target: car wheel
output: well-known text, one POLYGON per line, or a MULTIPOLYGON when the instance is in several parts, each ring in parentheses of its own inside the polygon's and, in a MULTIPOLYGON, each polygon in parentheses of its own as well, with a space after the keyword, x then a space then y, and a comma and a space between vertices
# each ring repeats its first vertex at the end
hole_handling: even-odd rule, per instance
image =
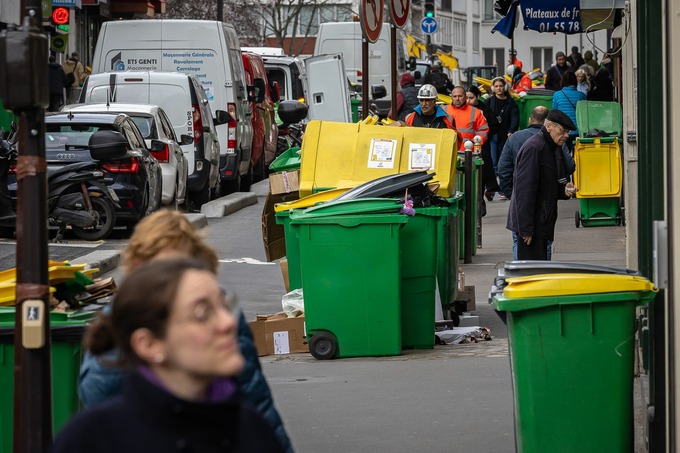
POLYGON ((249 166, 247 174, 243 177, 242 177, 239 190, 241 192, 249 192, 253 182, 253 171, 252 160, 249 164, 249 166))
POLYGON ((312 336, 309 345, 310 352, 313 357, 319 360, 323 360, 332 359, 336 355, 338 346, 337 341, 334 335, 328 332, 320 332, 312 336))
POLYGON ((90 228, 72 227, 74 234, 80 239, 92 241, 108 238, 115 226, 115 210, 112 204, 106 199, 91 197, 92 211, 96 218, 96 225, 90 228))
POLYGON ((228 195, 232 193, 238 192, 241 184, 241 176, 237 175, 234 179, 230 180, 220 180, 220 190, 222 196, 228 195))
POLYGON ((207 181, 205 185, 201 190, 197 191, 190 192, 189 198, 191 206, 191 210, 196 211, 200 211, 202 205, 210 201, 210 190, 207 181))

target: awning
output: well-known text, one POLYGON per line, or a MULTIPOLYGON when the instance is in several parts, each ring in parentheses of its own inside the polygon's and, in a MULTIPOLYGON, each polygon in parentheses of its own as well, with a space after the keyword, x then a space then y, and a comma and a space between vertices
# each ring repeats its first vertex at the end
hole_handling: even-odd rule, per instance
POLYGON ((110 9, 112 13, 119 14, 142 14, 151 17, 155 17, 156 14, 163 14, 166 10, 165 0, 110 0, 110 9))

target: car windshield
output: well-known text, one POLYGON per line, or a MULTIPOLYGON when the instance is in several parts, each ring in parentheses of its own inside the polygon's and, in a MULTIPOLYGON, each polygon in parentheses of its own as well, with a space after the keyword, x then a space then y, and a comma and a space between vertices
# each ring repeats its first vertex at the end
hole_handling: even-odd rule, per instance
POLYGON ((114 130, 113 125, 85 124, 46 124, 46 147, 88 147, 89 139, 92 134, 100 130, 114 130))

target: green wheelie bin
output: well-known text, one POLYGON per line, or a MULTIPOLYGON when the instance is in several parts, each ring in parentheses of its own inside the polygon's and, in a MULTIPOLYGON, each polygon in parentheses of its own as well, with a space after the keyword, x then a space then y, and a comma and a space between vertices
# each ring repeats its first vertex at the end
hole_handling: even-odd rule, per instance
POLYGON ((311 354, 318 359, 328 359, 336 357, 380 356, 398 355, 402 348, 400 295, 401 283, 401 231, 409 220, 408 216, 399 213, 402 204, 399 200, 379 198, 363 198, 327 203, 300 211, 292 211, 290 223, 299 241, 300 263, 304 296, 306 329, 311 354))
MULTIPOLYGON (((82 353, 82 338, 87 323, 96 315, 96 311, 89 310, 71 313, 50 312, 52 376, 52 416, 54 433, 58 431, 81 407, 77 393, 77 385, 82 353)), ((2 396, 0 400, 0 453, 11 453, 13 448, 13 411, 14 389, 14 353, 15 307, 0 307, 0 381, 2 385, 2 396)))
POLYGON ((633 451, 634 443, 633 385, 636 307, 650 302, 656 294, 652 284, 647 278, 622 274, 569 273, 532 275, 507 279, 502 293, 492 298, 494 309, 506 312, 514 394, 516 452, 589 453, 633 451))

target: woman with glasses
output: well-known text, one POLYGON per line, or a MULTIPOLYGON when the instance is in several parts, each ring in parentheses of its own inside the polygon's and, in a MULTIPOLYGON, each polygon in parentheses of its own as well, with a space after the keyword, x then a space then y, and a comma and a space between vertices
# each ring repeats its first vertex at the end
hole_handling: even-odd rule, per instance
MULTIPOLYGON (((128 274, 134 274, 139 267, 148 262, 161 259, 180 258, 200 259, 213 273, 217 273, 218 259, 214 250, 205 243, 200 235, 184 215, 176 211, 162 210, 144 218, 136 227, 123 254, 123 265, 128 274)), ((246 359, 244 367, 236 377, 237 391, 244 401, 264 416, 274 429, 279 441, 289 453, 294 451, 280 416, 274 404, 273 398, 260 364, 254 344, 252 332, 241 310, 237 313, 238 325, 238 336, 241 352, 246 359)), ((82 403, 86 407, 103 402, 121 393, 129 372, 110 365, 118 359, 118 352, 114 347, 112 350, 96 356, 86 352, 80 371, 78 391, 82 403)))
POLYGON ((231 299, 225 296, 209 266, 200 261, 182 259, 178 260, 159 260, 143 265, 127 276, 118 292, 109 315, 101 315, 86 332, 84 345, 92 354, 101 354, 115 347, 120 353, 117 363, 130 371, 124 392, 107 403, 90 408, 78 414, 64 427, 55 440, 52 452, 123 452, 128 453, 181 451, 284 452, 271 426, 257 413, 240 402, 235 379, 245 364, 239 347, 237 318, 232 311, 231 299))

